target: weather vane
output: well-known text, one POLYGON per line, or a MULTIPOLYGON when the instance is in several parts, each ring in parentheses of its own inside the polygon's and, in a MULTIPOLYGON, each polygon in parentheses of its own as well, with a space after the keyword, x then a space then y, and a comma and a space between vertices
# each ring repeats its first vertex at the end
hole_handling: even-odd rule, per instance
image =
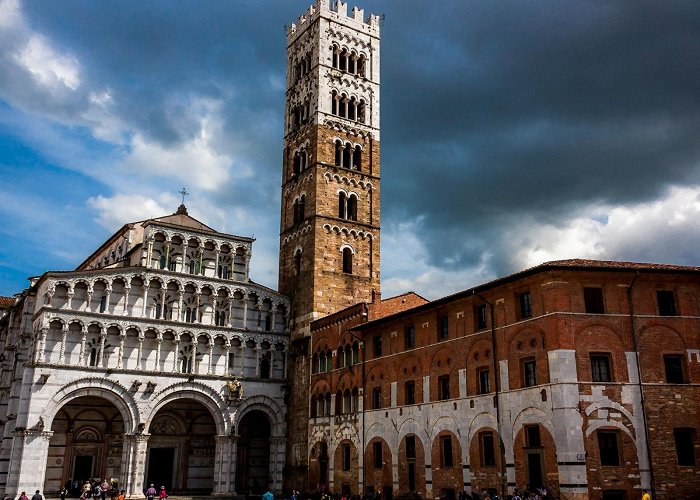
POLYGON ((189 194, 186 190, 184 186, 180 192, 179 190, 179 194, 183 195, 182 196, 182 203, 184 206, 184 202, 185 196, 189 195, 189 194))

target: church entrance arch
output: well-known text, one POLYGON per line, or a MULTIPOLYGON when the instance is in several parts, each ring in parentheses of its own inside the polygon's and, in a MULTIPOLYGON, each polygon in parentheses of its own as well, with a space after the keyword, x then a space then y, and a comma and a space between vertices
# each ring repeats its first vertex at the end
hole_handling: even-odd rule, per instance
POLYGON ((192 399, 183 398, 172 401, 160 408, 151 421, 148 432, 150 434, 146 459, 144 485, 154 484, 157 490, 163 485, 168 493, 209 494, 213 492, 216 424, 209 410, 201 403, 192 399))
POLYGON ((113 403, 99 396, 93 395, 74 398, 59 409, 51 424, 52 437, 50 443, 43 491, 45 495, 57 496, 63 486, 68 485, 71 493, 77 496, 80 486, 87 480, 114 480, 118 482, 123 473, 121 460, 123 447, 124 423, 121 413, 113 403))
POLYGON ((243 416, 238 428, 238 452, 236 486, 236 492, 244 494, 257 494, 265 492, 271 480, 270 475, 270 447, 271 425, 268 417, 262 410, 253 410, 243 416))

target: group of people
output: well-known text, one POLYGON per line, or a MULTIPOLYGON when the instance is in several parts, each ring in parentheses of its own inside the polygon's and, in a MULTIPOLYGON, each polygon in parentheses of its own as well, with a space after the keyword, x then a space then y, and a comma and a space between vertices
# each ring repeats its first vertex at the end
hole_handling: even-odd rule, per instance
MULTIPOLYGON (((546 487, 532 487, 528 484, 523 487, 522 490, 517 487, 514 488, 513 494, 508 494, 505 496, 505 500, 552 500, 553 498, 546 487)), ((463 491, 459 492, 458 500, 500 500, 497 491, 494 489, 483 489, 480 493, 474 492, 470 495, 463 491)))
POLYGON ((107 500, 108 497, 112 500, 124 500, 125 491, 117 489, 116 484, 109 483, 106 479, 102 481, 88 479, 84 481, 80 480, 67 481, 60 493, 61 500, 65 500, 69 496, 78 497, 84 500, 92 499, 101 500, 107 500))

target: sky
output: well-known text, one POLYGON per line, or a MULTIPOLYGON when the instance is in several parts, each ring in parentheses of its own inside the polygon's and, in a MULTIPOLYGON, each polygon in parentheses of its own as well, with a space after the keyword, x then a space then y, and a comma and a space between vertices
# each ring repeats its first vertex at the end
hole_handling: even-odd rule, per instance
MULTIPOLYGON (((382 296, 388 297, 411 289, 431 300, 553 259, 583 258, 700 265, 700 5, 695 1, 566 1, 366 0, 357 6, 384 17, 381 29, 382 296)), ((45 1, 0 0, 0 295, 12 295, 27 286, 26 278, 51 270, 72 270, 124 223, 174 213, 181 200, 178 191, 186 186, 189 213, 219 231, 254 237, 251 279, 276 289, 286 56, 285 28, 311 4, 311 0, 45 1)))

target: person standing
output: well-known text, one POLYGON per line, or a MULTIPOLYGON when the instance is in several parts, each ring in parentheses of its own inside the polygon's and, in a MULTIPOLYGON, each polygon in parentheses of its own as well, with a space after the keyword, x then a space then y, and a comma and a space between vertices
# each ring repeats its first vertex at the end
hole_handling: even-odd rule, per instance
POLYGON ((159 499, 162 500, 167 499, 168 497, 168 495, 166 491, 164 486, 161 486, 160 489, 159 499))
POLYGON ((262 496, 262 500, 274 500, 274 496, 272 492, 271 493, 270 488, 268 488, 266 494, 265 492, 262 496))
POLYGON ((68 490, 65 485, 61 490, 60 493, 60 500, 66 500, 66 498, 68 494, 68 490))
POLYGON ((29 500, 26 494, 26 492, 22 491, 20 497, 19 495, 18 500, 29 500))
POLYGON ((651 496, 648 491, 649 490, 643 489, 642 500, 651 500, 651 496))
POLYGON ((39 490, 36 490, 36 491, 31 500, 43 500, 43 496, 41 495, 39 490))
POLYGON ((157 493, 154 487, 154 484, 150 484, 150 485, 147 491, 146 492, 146 496, 147 500, 154 500, 154 499, 157 494, 157 493))

